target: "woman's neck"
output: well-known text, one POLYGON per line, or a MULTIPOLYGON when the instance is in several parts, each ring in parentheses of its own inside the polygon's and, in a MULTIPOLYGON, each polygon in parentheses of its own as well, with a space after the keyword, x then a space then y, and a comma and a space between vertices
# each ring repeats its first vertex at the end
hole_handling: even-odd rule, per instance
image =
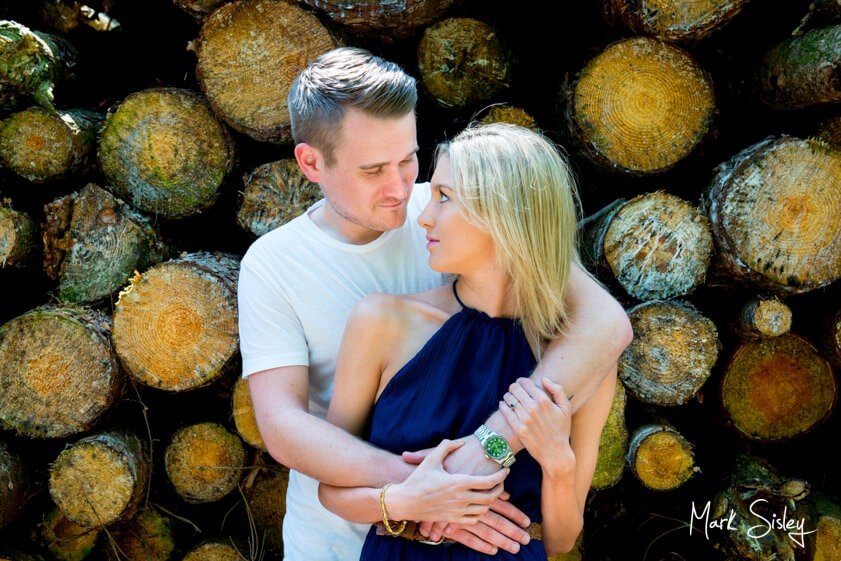
POLYGON ((519 311, 515 305, 510 281, 506 275, 496 268, 490 271, 459 275, 457 285, 458 296, 465 306, 481 311, 491 317, 519 317, 519 311))

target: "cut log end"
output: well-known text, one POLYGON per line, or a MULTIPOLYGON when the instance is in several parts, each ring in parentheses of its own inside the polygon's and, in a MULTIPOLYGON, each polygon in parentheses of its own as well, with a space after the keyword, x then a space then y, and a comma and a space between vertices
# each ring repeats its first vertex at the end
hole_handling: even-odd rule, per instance
POLYGON ((769 337, 775 337, 788 333, 791 327, 792 315, 791 309, 786 304, 775 298, 751 298, 742 309, 739 318, 738 332, 746 338, 769 337))
POLYGON ((265 533, 268 545, 279 551, 283 551, 282 532, 282 524, 286 509, 286 494, 288 485, 289 471, 285 466, 277 469, 263 469, 254 481, 254 485, 246 489, 246 497, 256 525, 259 531, 265 533))
POLYGON ((687 481, 699 470, 695 464, 692 446, 676 431, 670 427, 662 425, 646 425, 636 431, 629 446, 628 461, 630 468, 641 482, 650 489, 663 491, 676 489, 687 481))
POLYGON ((748 0, 697 0, 690 2, 679 0, 648 0, 644 5, 630 0, 609 0, 607 4, 608 10, 614 17, 619 17, 628 27, 637 32, 653 35, 666 40, 697 40, 708 36, 738 14, 745 5, 748 0))
POLYGON ((638 37, 613 43, 583 69, 573 92, 571 117, 576 133, 589 156, 613 169, 638 174, 661 172, 673 166, 688 155, 708 131, 715 108, 714 92, 709 77, 687 53, 669 44, 650 38, 638 37))
POLYGON ((789 439, 810 430, 829 416, 836 402, 837 385, 829 365, 808 342, 797 336, 789 334, 771 339, 745 343, 736 350, 724 374, 721 390, 723 407, 737 430, 748 438, 764 441, 789 439))
POLYGON ((119 523, 110 529, 113 541, 113 547, 109 544, 107 549, 109 561, 118 561, 124 559, 150 561, 168 561, 174 549, 174 542, 171 530, 171 522, 169 518, 152 508, 144 508, 130 521, 119 523))
POLYGON ((234 387, 232 399, 232 407, 233 417, 237 431, 244 441, 251 446, 267 452, 266 445, 259 431, 255 417, 253 407, 248 381, 243 378, 239 378, 234 387))
POLYGON ((507 123, 531 129, 537 131, 538 129, 536 121, 531 115, 521 108, 501 105, 494 105, 489 109, 487 113, 480 121, 482 124, 501 123, 507 123))
POLYGON ((59 560, 72 561, 85 559, 93 550, 96 545, 101 529, 97 528, 88 528, 75 524, 66 518, 59 509, 54 509, 45 519, 41 529, 41 538, 49 551, 59 560))
POLYGON ((165 459, 166 471, 176 491, 188 501, 197 503, 210 502, 221 499, 233 490, 240 479, 245 462, 245 451, 239 438, 215 423, 202 423, 182 428, 177 431, 166 451, 165 459))
POLYGON ((0 202, 0 268, 21 266, 27 263, 35 244, 37 229, 35 223, 27 213, 16 211, 0 202))
POLYGON ((242 561, 242 556, 234 546, 229 543, 219 542, 217 543, 205 543, 191 550, 183 559, 183 561, 242 561))

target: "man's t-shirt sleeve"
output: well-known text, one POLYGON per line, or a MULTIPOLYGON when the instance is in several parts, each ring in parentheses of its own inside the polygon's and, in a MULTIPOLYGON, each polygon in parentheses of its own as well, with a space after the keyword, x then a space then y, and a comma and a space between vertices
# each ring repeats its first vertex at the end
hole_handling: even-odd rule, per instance
POLYGON ((254 373, 273 368, 297 365, 309 366, 309 354, 302 324, 277 279, 270 278, 265 268, 254 262, 254 255, 246 254, 241 263, 238 285, 238 313, 240 344, 242 359, 242 374, 244 378, 254 373))

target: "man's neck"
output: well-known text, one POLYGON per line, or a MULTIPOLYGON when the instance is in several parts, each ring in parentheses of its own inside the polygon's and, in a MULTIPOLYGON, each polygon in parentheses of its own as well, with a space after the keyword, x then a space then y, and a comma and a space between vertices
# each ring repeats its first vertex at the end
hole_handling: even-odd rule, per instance
POLYGON ((384 232, 371 230, 350 222, 339 215, 331 208, 328 202, 324 200, 323 204, 314 209, 309 215, 310 218, 317 227, 331 237, 341 242, 354 245, 365 245, 379 238, 384 232))

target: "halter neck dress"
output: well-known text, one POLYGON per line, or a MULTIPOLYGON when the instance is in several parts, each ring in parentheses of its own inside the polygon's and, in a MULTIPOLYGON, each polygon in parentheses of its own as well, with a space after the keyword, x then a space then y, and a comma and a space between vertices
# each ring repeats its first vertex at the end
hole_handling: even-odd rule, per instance
MULTIPOLYGON (((374 445, 398 454, 407 450, 418 450, 436 446, 441 440, 459 438, 473 433, 496 409, 509 385, 518 378, 530 375, 536 363, 520 322, 514 318, 491 317, 462 303, 456 290, 456 281, 452 284, 455 297, 463 309, 451 316, 415 355, 391 379, 374 405, 367 429, 368 440, 374 445)), ((547 560, 543 541, 533 540, 514 555, 501 550, 494 557, 479 553, 460 544, 430 545, 389 536, 378 536, 373 526, 366 538, 361 557, 365 561, 483 560, 492 559, 547 560)), ((504 484, 512 502, 534 522, 541 522, 540 497, 542 474, 539 464, 524 450, 518 453, 504 484)))

